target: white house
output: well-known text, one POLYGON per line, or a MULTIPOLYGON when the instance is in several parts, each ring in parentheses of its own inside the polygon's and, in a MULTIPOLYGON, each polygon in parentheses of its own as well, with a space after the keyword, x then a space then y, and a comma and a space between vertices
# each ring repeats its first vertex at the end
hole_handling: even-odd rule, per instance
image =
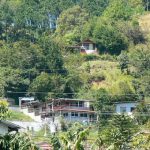
POLYGON ((83 40, 81 44, 80 42, 81 49, 80 50, 81 53, 86 54, 98 54, 97 47, 96 49, 96 45, 93 41, 89 40, 84 40, 84 42, 83 40))
POLYGON ((36 121, 41 122, 42 122, 42 119, 47 118, 54 120, 57 120, 58 117, 63 116, 64 118, 65 119, 69 121, 82 121, 93 122, 96 118, 96 114, 91 104, 93 102, 89 100, 75 99, 63 98, 59 98, 57 99, 51 99, 46 102, 33 101, 26 103, 26 108, 23 102, 23 106, 25 107, 20 106, 21 110, 24 114, 28 115, 33 119, 36 121))
POLYGON ((96 54, 97 56, 98 52, 98 51, 95 43, 91 40, 88 39, 83 41, 77 45, 68 47, 71 48, 75 50, 80 52, 82 54, 88 54, 86 55, 91 54, 96 54))
POLYGON ((136 107, 138 103, 136 102, 120 102, 116 103, 116 113, 121 114, 121 113, 125 113, 129 115, 131 115, 133 111, 136 107))
POLYGON ((13 131, 17 131, 18 132, 21 127, 20 126, 13 123, 9 121, 3 120, 1 120, 0 123, 0 135, 4 135, 8 133, 9 132, 13 131))

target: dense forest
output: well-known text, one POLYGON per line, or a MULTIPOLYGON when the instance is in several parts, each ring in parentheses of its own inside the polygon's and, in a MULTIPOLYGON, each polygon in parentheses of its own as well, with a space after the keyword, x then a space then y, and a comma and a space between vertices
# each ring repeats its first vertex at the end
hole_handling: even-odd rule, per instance
MULTIPOLYGON (((131 149, 139 149, 148 150, 150 147, 150 138, 149 134, 145 133, 150 126, 150 109, 148 105, 150 98, 150 21, 145 16, 149 15, 150 8, 150 4, 149 0, 0 0, 0 97, 5 98, 14 98, 17 105, 19 97, 28 96, 34 96, 36 100, 45 101, 51 98, 72 98, 93 100, 93 105, 97 114, 97 123, 91 127, 84 127, 78 124, 68 125, 65 121, 63 124, 63 131, 64 137, 60 139, 59 134, 51 137, 51 143, 56 150, 61 148, 67 150, 80 150, 84 149, 82 143, 87 137, 90 138, 91 134, 96 133, 93 137, 95 141, 90 145, 98 146, 94 149, 120 150, 131 149), (134 111, 134 118, 124 115, 113 115, 115 102, 128 102, 136 101, 140 102, 134 111), (92 40, 96 45, 99 54, 84 55, 72 48, 85 40, 92 40), (89 137, 89 131, 91 132, 89 137)), ((16 133, 18 141, 15 143, 10 142, 14 135, 7 135, 0 138, 0 147, 4 146, 6 150, 13 145, 17 145, 26 135, 20 135, 20 133, 16 133)), ((8 105, 0 101, 0 121, 8 117, 8 105)), ((27 149, 33 146, 28 138, 22 143, 27 143, 27 149)))
POLYGON ((110 101, 134 101, 143 99, 149 97, 150 87, 149 85, 150 81, 149 74, 150 61, 149 34, 142 31, 139 25, 139 17, 148 11, 147 1, 137 0, 126 0, 128 1, 120 0, 117 1, 113 0, 63 0, 65 1, 46 0, 42 1, 38 0, 2 0, 0 3, 0 97, 9 97, 17 99, 21 96, 30 95, 30 96, 34 95, 40 100, 45 100, 51 97, 76 97, 81 98, 96 99, 99 94, 97 93, 107 93, 110 101), (91 39, 96 43, 99 51, 99 56, 84 56, 71 50, 69 47, 78 43, 86 39, 91 39))

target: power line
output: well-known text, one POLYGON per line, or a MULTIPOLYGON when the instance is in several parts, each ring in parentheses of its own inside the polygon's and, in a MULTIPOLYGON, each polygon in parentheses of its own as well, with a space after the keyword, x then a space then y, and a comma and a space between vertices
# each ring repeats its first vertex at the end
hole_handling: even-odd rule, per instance
POLYGON ((113 116, 117 115, 115 116, 119 115, 123 115, 122 114, 131 116, 129 115, 134 116, 136 116, 134 115, 139 116, 150 116, 150 113, 147 113, 135 112, 139 114, 132 113, 134 114, 122 113, 113 113, 105 112, 101 112, 103 113, 98 113, 96 114, 109 115, 115 115, 113 116))
MULTIPOLYGON (((34 91, 27 91, 29 92, 25 91, 18 92, 10 91, 6 91, 6 93, 29 93, 27 94, 32 93, 43 93, 56 94, 82 94, 80 93, 65 93, 61 92, 63 93, 59 92, 60 93, 56 92, 55 93, 53 92, 48 92, 38 91, 40 92, 34 91)), ((108 96, 106 95, 110 96, 108 95, 116 96, 117 95, 122 96, 120 95, 125 96, 129 96, 133 95, 136 96, 134 95, 141 96, 144 94, 101 94, 105 96, 105 95, 108 96)), ((149 94, 146 96, 150 96, 150 94, 149 94)), ((93 95, 92 93, 91 96, 93 95)))

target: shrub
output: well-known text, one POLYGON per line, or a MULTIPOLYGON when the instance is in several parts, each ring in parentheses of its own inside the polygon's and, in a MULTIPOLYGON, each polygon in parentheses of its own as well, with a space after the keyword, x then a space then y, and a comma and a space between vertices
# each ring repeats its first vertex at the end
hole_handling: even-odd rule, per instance
POLYGON ((91 55, 83 55, 84 60, 87 61, 98 60, 99 58, 99 56, 94 54, 89 54, 91 55))

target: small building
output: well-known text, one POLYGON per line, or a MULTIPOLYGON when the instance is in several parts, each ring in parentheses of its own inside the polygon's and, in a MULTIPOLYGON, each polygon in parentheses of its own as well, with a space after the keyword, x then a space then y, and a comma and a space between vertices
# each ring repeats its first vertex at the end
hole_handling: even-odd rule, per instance
POLYGON ((9 121, 3 120, 1 120, 0 123, 0 135, 4 135, 12 131, 14 131, 18 132, 20 128, 21 130, 21 127, 20 126, 13 123, 9 121))
POLYGON ((82 42, 75 46, 71 46, 70 48, 77 49, 75 50, 80 51, 81 54, 98 54, 98 51, 95 43, 91 40, 88 39, 83 41, 82 42))
POLYGON ((62 98, 58 98, 60 99, 55 99, 52 110, 55 114, 55 116, 63 116, 65 120, 72 121, 91 122, 94 122, 96 119, 96 114, 92 105, 91 105, 93 101, 91 100, 76 99, 62 98))
POLYGON ((21 111, 27 115, 31 115, 29 116, 36 119, 37 118, 39 119, 36 121, 39 121, 45 118, 48 118, 52 120, 57 120, 55 119, 61 116, 62 118, 62 115, 64 119, 70 121, 82 121, 91 122, 95 121, 96 117, 96 114, 92 105, 91 106, 92 102, 91 100, 76 99, 64 98, 60 98, 56 99, 50 99, 46 102, 42 102, 32 101, 27 103, 26 108, 21 106, 20 106, 23 111, 21 111))
POLYGON ((116 105, 116 113, 120 114, 123 113, 127 113, 125 114, 131 115, 134 110, 138 104, 138 102, 119 102, 115 103, 116 105))
POLYGON ((35 100, 34 97, 19 97, 19 107, 26 107, 26 105, 30 102, 35 100))

